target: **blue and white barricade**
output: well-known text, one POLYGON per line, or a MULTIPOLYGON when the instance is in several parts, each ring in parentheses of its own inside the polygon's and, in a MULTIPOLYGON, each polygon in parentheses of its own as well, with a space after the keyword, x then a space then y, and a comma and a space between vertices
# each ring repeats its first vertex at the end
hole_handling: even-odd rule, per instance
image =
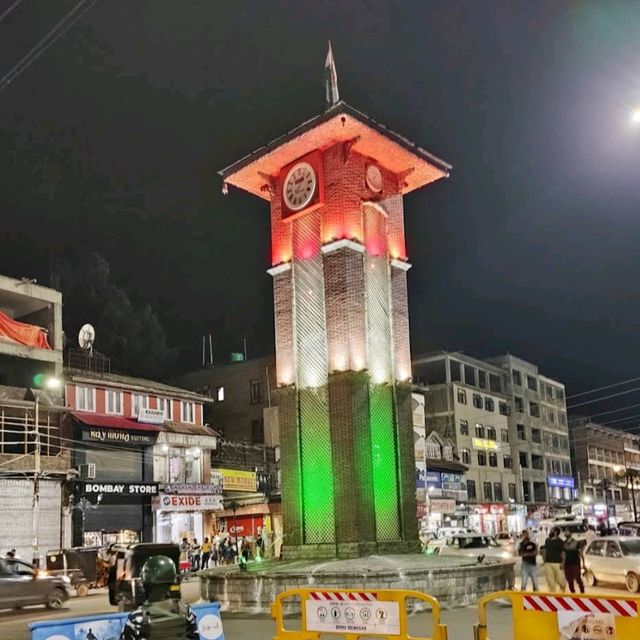
MULTIPOLYGON (((73 618, 66 618, 55 620, 30 623, 29 628, 31 635, 31 640, 87 640, 87 638, 98 640, 118 640, 129 614, 125 613, 115 613, 73 618)), ((201 640, 224 640, 223 630, 219 603, 204 603, 191 605, 198 622, 198 629, 201 640)))

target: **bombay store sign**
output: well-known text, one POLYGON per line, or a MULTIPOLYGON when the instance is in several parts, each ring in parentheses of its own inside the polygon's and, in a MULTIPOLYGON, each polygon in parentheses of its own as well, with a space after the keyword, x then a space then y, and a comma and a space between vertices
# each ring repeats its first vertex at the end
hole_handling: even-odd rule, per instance
POLYGON ((148 496, 154 496, 158 495, 158 483, 123 483, 101 482, 86 482, 80 485, 82 493, 86 495, 112 495, 135 496, 143 495, 148 496))
POLYGON ((82 441, 99 442, 145 445, 151 445, 155 444, 155 434, 143 433, 121 429, 109 428, 92 427, 82 430, 82 441))

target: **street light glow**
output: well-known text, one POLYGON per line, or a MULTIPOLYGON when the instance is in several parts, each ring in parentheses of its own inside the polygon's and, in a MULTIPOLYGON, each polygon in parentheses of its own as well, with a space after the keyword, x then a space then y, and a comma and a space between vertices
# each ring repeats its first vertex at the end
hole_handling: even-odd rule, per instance
POLYGON ((635 107, 632 111, 630 116, 630 120, 633 125, 640 125, 640 107, 635 107))
POLYGON ((54 377, 53 376, 45 378, 45 387, 49 390, 59 390, 62 386, 62 382, 60 378, 54 377))
POLYGON ((592 501, 592 497, 588 495, 584 495, 582 500, 584 504, 590 504, 592 501))

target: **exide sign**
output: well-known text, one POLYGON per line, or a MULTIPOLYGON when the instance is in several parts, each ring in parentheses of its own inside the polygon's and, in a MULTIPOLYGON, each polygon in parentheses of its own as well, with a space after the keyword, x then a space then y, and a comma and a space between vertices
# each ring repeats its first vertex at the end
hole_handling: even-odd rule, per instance
POLYGON ((223 510, 223 503, 221 495, 183 495, 161 494, 157 504, 160 511, 219 511, 223 510))

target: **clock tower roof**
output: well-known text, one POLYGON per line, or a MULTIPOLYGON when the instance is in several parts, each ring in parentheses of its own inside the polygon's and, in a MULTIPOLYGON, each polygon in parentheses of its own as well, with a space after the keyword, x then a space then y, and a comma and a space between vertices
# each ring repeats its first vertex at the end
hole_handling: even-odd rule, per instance
POLYGON ((269 199, 269 190, 264 188, 270 178, 276 178, 283 167, 314 150, 326 148, 340 142, 349 142, 353 151, 370 158, 383 167, 402 178, 401 193, 407 193, 449 175, 452 166, 359 111, 340 101, 321 114, 305 122, 289 132, 253 152, 219 172, 225 184, 230 184, 263 198, 269 199))

